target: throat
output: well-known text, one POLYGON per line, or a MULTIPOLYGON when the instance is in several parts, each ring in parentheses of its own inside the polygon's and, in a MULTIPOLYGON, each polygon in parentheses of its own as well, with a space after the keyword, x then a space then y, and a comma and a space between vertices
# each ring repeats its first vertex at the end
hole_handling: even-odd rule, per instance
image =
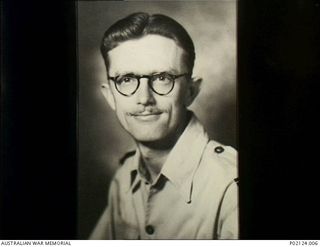
POLYGON ((147 170, 149 174, 149 176, 147 176, 148 179, 151 183, 156 180, 156 179, 160 173, 163 166, 166 161, 169 154, 170 150, 159 150, 147 149, 143 147, 139 147, 141 154, 141 160, 142 164, 147 170))
POLYGON ((143 142, 137 143, 141 154, 141 161, 144 166, 148 172, 150 176, 147 176, 152 180, 148 182, 153 182, 157 178, 161 171, 161 170, 167 159, 169 154, 175 145, 181 134, 183 130, 179 131, 178 131, 173 135, 171 135, 171 137, 164 140, 160 140, 155 142, 143 142))

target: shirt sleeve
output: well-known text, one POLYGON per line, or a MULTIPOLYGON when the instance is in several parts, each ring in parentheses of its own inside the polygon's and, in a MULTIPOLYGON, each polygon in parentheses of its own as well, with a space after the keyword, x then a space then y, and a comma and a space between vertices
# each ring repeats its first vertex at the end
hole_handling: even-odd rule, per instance
POLYGON ((114 239, 114 205, 115 185, 113 181, 110 186, 108 200, 108 206, 107 206, 99 220, 91 234, 89 238, 91 240, 107 240, 114 239))
POLYGON ((238 186, 236 182, 232 182, 228 187, 224 196, 221 207, 220 230, 219 239, 238 239, 239 237, 239 218, 238 195, 238 186))

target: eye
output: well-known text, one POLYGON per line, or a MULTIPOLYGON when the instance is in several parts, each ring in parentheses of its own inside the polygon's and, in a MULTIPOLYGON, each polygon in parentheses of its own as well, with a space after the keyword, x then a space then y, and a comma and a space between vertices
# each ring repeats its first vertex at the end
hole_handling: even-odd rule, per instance
POLYGON ((124 75, 126 76, 123 76, 119 78, 118 77, 117 83, 120 84, 128 84, 133 83, 137 80, 135 78, 129 75, 124 75))
POLYGON ((166 77, 162 75, 161 74, 158 78, 158 80, 162 81, 166 80, 166 77))
POLYGON ((124 77, 126 78, 123 78, 123 82, 130 82, 131 80, 132 79, 128 77, 124 77))
POLYGON ((163 84, 167 84, 171 83, 171 79, 169 75, 165 73, 161 73, 161 74, 154 75, 154 77, 152 79, 153 83, 163 84))

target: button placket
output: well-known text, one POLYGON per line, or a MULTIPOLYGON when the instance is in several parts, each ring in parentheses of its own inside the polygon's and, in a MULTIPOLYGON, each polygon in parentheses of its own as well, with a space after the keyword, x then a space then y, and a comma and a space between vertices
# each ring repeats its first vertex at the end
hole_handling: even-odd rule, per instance
POLYGON ((152 206, 153 197, 156 192, 157 192, 155 187, 153 186, 155 185, 146 185, 148 193, 148 195, 146 205, 145 225, 145 231, 150 238, 153 238, 154 236, 153 237, 155 230, 154 224, 153 226, 151 222, 149 222, 152 206))

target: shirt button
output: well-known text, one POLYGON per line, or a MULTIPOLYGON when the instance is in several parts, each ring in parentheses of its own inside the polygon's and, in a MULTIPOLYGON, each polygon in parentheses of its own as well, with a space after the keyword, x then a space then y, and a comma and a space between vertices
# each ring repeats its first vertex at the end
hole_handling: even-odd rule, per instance
POLYGON ((148 225, 145 227, 145 231, 150 235, 154 233, 154 227, 152 225, 148 225))
POLYGON ((221 153, 225 150, 224 149, 222 146, 218 146, 213 150, 217 153, 221 153))

